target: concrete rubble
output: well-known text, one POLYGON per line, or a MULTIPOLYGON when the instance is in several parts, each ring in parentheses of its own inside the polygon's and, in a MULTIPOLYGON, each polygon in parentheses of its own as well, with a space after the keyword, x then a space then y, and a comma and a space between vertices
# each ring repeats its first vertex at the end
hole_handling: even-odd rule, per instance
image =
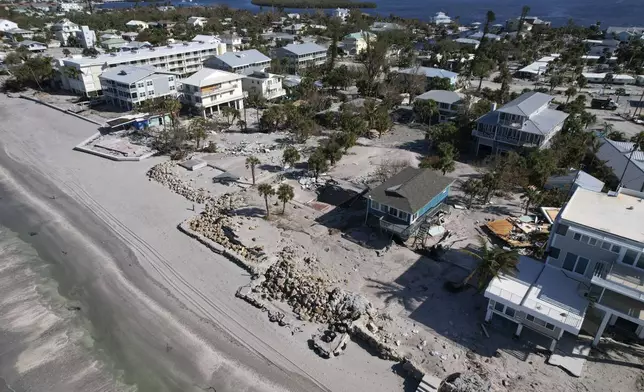
POLYGON ((449 376, 444 382, 438 392, 487 392, 491 391, 491 383, 475 373, 465 373, 449 376))

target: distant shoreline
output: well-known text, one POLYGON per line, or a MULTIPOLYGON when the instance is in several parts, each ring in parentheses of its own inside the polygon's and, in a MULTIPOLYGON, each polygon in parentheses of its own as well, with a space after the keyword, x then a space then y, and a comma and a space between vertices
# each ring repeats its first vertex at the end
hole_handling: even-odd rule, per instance
POLYGON ((332 9, 337 8, 360 9, 374 9, 378 6, 373 2, 356 2, 348 0, 251 0, 251 4, 258 6, 264 6, 297 9, 332 9))

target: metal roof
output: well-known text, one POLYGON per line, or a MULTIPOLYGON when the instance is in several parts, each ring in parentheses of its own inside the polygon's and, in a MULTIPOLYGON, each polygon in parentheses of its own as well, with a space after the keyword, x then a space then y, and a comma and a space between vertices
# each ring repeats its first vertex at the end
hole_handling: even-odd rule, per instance
POLYGON ((191 42, 180 44, 162 46, 136 51, 103 54, 93 57, 67 58, 60 58, 65 65, 76 65, 79 67, 97 65, 103 65, 120 64, 157 57, 181 54, 194 51, 217 49, 219 43, 211 43, 191 42))
POLYGON ((136 66, 124 65, 108 69, 100 75, 100 79, 107 79, 126 84, 130 84, 146 78, 154 74, 163 74, 178 75, 178 74, 164 70, 149 66, 136 66))
POLYGON ((183 85, 184 84, 201 87, 208 86, 218 83, 222 83, 235 80, 242 79, 244 76, 237 74, 220 70, 207 68, 203 68, 203 69, 195 73, 189 77, 182 80, 183 85))
POLYGON ((462 100, 462 96, 455 92, 446 90, 432 90, 419 95, 414 99, 425 100, 432 100, 440 103, 444 103, 453 104, 458 102, 462 100))
POLYGON ((304 55, 313 53, 318 52, 326 52, 327 49, 321 46, 314 43, 303 43, 301 44, 289 44, 281 48, 282 49, 290 52, 296 55, 304 55))
POLYGON ((525 93, 501 107, 497 111, 506 113, 529 117, 535 113, 539 109, 548 104, 555 97, 534 91, 525 93))
POLYGON ((378 186, 367 193, 367 197, 379 203, 387 205, 408 213, 413 214, 429 203, 434 197, 444 191, 454 180, 444 176, 430 169, 424 169, 407 167, 378 186))
POLYGON ((437 68, 425 67, 413 67, 399 70, 398 72, 401 73, 416 75, 422 75, 424 74, 427 78, 431 78, 435 77, 452 79, 458 77, 458 73, 453 72, 446 70, 437 68))
POLYGON ((249 65, 266 62, 270 62, 272 60, 267 56, 255 49, 246 50, 237 52, 227 52, 223 54, 215 57, 220 61, 224 63, 233 68, 249 65))

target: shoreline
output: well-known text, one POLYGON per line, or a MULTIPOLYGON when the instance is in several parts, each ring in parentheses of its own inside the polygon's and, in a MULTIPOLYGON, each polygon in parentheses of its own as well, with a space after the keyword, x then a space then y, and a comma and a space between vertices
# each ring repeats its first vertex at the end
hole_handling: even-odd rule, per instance
MULTIPOLYGON (((135 286, 127 288, 137 290, 134 296, 127 296, 117 290, 110 290, 107 274, 120 274, 116 260, 120 261, 121 266, 134 266, 128 274, 137 275, 138 284, 165 296, 169 295, 168 291, 149 281, 129 247, 111 234, 108 228, 96 227, 100 234, 91 229, 89 224, 83 225, 83 234, 68 222, 69 218, 64 216, 49 204, 67 205, 59 209, 68 213, 74 210, 77 218, 82 212, 82 207, 76 206, 73 200, 59 196, 49 202, 28 194, 35 193, 59 195, 64 193, 22 168, 23 184, 10 175, 11 159, 0 149, 0 197, 3 202, 0 208, 0 224, 17 233, 20 239, 36 249, 40 257, 53 267, 52 276, 58 285, 58 292, 69 301, 79 302, 82 315, 92 326, 92 333, 98 350, 107 354, 115 365, 114 374, 122 373, 124 381, 129 385, 136 385, 139 391, 178 391, 201 390, 220 383, 227 384, 231 380, 208 380, 203 373, 199 375, 199 360, 191 356, 198 346, 205 343, 201 337, 181 328, 179 324, 171 326, 179 330, 170 330, 169 325, 176 323, 179 316, 186 317, 188 310, 180 304, 162 308, 135 286), (125 332, 126 328, 117 320, 119 312, 124 319, 134 318, 137 312, 157 312, 163 323, 142 320, 137 335, 132 335, 133 329, 127 329, 127 333, 114 334, 114 331, 125 332), (82 265, 81 259, 90 260, 98 257, 115 264, 107 267, 108 271, 91 271, 93 265, 82 265), (100 247, 95 247, 92 238, 102 238, 100 247), (145 302, 146 308, 139 308, 135 301, 145 302), (176 358, 158 360, 164 356, 171 356, 176 358), (165 339, 156 333, 166 333, 165 339), (128 302, 127 306, 121 306, 120 302, 128 302), (186 334, 191 342, 186 344, 186 334), (31 188, 23 183, 30 183, 31 188), (113 311, 113 315, 105 309, 113 311)), ((129 284, 124 276, 118 276, 112 284, 122 289, 129 284)), ((280 391, 284 389, 267 384, 257 391, 280 391)), ((222 357, 216 359, 233 367, 235 361, 222 357)), ((221 338, 234 344, 233 338, 225 336, 225 331, 219 331, 221 338)), ((251 384, 258 382, 249 377, 251 384)), ((237 383, 246 383, 242 378, 237 383)), ((225 391, 235 389, 216 389, 225 391)))

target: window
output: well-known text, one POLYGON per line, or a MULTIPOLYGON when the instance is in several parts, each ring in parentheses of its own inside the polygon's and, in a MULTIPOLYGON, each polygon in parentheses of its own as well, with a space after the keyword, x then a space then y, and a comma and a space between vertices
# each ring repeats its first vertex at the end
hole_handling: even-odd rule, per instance
POLYGON ((534 316, 533 316, 529 314, 527 314, 526 317, 527 320, 533 322, 534 322, 535 319, 534 316))
POLYGON ((169 76, 171 77, 168 77, 169 82, 173 82, 174 81, 174 77, 173 76, 169 76))
POLYGON ((409 219, 409 214, 403 211, 398 210, 398 215, 397 213, 398 218, 404 220, 404 221, 408 221, 409 219))
POLYGON ((605 250, 609 250, 609 252, 611 248, 611 244, 608 242, 604 242, 606 241, 602 242, 601 247, 601 248, 605 250))
POLYGON ((612 245, 611 250, 611 252, 616 253, 620 253, 621 249, 621 247, 617 245, 612 245))
POLYGON ((155 95, 155 92, 153 90, 149 90, 151 91, 148 91, 148 95, 151 96, 155 95))
POLYGON ((634 265, 634 264, 637 259, 639 254, 635 251, 630 249, 627 249, 622 260, 622 263, 629 265, 634 265))
POLYGON ((383 204, 381 204, 380 207, 380 211, 384 213, 387 213, 388 211, 388 206, 387 206, 383 204))
POLYGON ((545 328, 549 329, 550 330, 554 331, 555 327, 553 324, 547 323, 546 322, 545 328))
POLYGON ((509 307, 506 306, 504 313, 510 317, 513 318, 515 317, 515 310, 513 308, 509 307))
POLYGON ((142 82, 138 83, 137 86, 138 88, 142 88, 145 87, 145 84, 142 82))
POLYGON ((562 268, 569 271, 574 272, 581 275, 585 274, 587 267, 589 263, 589 259, 575 255, 575 254, 568 252, 564 261, 562 268))
POLYGON ((147 81, 146 84, 148 86, 153 86, 153 82, 151 81, 147 81))
POLYGON ((494 310, 495 310, 499 312, 504 312, 505 306, 501 303, 496 302, 494 306, 494 310))
POLYGON ((175 90, 175 86, 174 85, 170 85, 169 88, 171 90, 175 90))
POLYGON ((375 210, 379 210, 380 208, 380 204, 378 202, 371 200, 370 203, 371 204, 371 208, 375 210))
POLYGON ((575 272, 581 275, 585 275, 586 269, 590 261, 586 258, 580 257, 579 258, 575 267, 574 272, 575 272))
POLYGON ((595 246, 597 243, 597 239, 593 238, 590 238, 588 244, 592 246, 595 246))
POLYGON ((574 233, 573 238, 574 240, 579 241, 580 241, 581 237, 581 234, 579 233, 574 233))
POLYGON ((579 233, 574 233, 573 238, 575 240, 594 246, 597 244, 597 239, 591 237, 587 235, 583 235, 579 233))
POLYGON ((132 98, 137 98, 137 93, 135 92, 133 93, 131 93, 130 96, 132 98))
POLYGON ((140 92, 139 95, 141 97, 145 97, 146 95, 146 93, 144 92, 140 92))
POLYGON ((550 257, 555 258, 553 259, 558 259, 560 255, 560 249, 555 247, 551 247, 550 250, 550 254, 549 252, 550 257))

